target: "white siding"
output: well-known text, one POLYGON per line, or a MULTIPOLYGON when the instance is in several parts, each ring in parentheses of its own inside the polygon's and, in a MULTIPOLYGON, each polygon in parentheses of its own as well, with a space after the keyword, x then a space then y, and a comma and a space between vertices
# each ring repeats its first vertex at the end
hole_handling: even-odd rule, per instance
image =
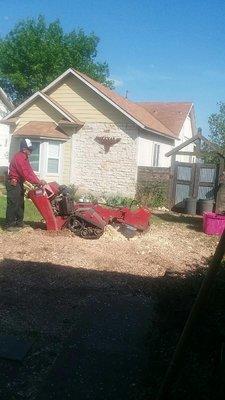
POLYGON ((158 144, 160 146, 159 157, 159 162, 158 167, 169 167, 171 162, 170 158, 166 157, 165 154, 171 150, 174 146, 174 141, 169 139, 152 134, 140 133, 138 140, 138 166, 145 166, 152 167, 153 165, 154 144, 158 144))
MULTIPOLYGON (((0 167, 3 167, 8 166, 8 157, 10 142, 9 126, 2 124, 0 124, 0 167)), ((1 100, 0 101, 0 119, 7 114, 8 110, 7 109, 1 100)))
MULTIPOLYGON (((177 146, 183 143, 187 140, 193 137, 194 133, 193 134, 191 119, 188 115, 185 121, 181 130, 180 136, 180 140, 176 140, 175 142, 175 146, 177 146)), ((192 156, 185 155, 181 155, 176 157, 176 160, 182 162, 194 162, 194 159, 196 159, 192 156)), ((194 148, 194 144, 193 143, 180 150, 183 151, 188 151, 193 152, 194 148)))

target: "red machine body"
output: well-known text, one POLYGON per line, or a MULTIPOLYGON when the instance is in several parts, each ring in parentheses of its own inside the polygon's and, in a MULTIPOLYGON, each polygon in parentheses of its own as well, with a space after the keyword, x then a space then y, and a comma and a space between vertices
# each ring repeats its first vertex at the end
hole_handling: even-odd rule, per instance
POLYGON ((66 225, 68 217, 57 215, 56 216, 54 212, 51 203, 51 199, 53 199, 54 195, 54 193, 51 188, 51 185, 47 185, 42 189, 38 189, 30 190, 28 194, 28 196, 32 201, 42 216, 46 223, 46 226, 47 230, 60 230, 66 225))
POLYGON ((104 207, 99 204, 78 202, 79 203, 74 203, 69 194, 69 190, 64 186, 59 186, 57 183, 53 182, 46 185, 41 189, 30 190, 28 196, 33 202, 45 221, 47 230, 60 230, 66 227, 78 235, 87 238, 97 238, 101 236, 104 231, 105 226, 110 223, 119 223, 136 230, 143 231, 148 229, 151 214, 149 210, 145 208, 140 208, 136 210, 132 210, 126 207, 112 208, 108 207, 104 207))

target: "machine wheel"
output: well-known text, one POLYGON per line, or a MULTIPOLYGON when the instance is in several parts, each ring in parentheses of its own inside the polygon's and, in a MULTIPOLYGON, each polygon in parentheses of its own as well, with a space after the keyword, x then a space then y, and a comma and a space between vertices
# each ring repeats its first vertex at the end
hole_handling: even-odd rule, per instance
POLYGON ((104 232, 104 230, 99 228, 93 228, 93 233, 95 238, 97 238, 101 237, 104 232))
POLYGON ((100 237, 104 232, 104 230, 100 228, 93 226, 90 225, 85 221, 73 215, 73 216, 70 217, 68 224, 68 228, 76 235, 86 239, 96 239, 100 237))
POLYGON ((96 239, 100 237, 103 234, 104 230, 102 229, 90 226, 85 226, 84 228, 80 230, 80 236, 86 239, 96 239))
POLYGON ((83 221, 78 220, 75 216, 71 216, 69 220, 68 227, 72 232, 78 235, 80 234, 80 232, 84 225, 83 221))

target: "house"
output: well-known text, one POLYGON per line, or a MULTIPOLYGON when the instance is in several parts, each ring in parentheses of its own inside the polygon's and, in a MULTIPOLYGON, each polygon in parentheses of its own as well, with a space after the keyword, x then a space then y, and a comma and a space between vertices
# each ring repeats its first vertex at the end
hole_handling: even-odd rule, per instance
POLYGON ((134 196, 136 188, 139 167, 144 166, 151 168, 165 168, 169 167, 170 158, 164 157, 166 153, 179 143, 193 135, 195 130, 194 108, 192 103, 135 103, 121 96, 98 82, 71 68, 65 72, 42 90, 34 94, 6 116, 2 122, 9 125, 12 136, 11 153, 18 149, 20 138, 29 137, 33 142, 35 149, 30 160, 34 169, 40 177, 48 181, 54 180, 66 184, 74 184, 87 190, 102 193, 116 193, 127 196, 134 196))
MULTIPOLYGON (((9 127, 5 125, 0 125, 0 174, 1 176, 1 171, 3 168, 8 166, 9 149, 10 143, 10 138, 9 127)), ((6 116, 8 112, 13 110, 15 108, 14 107, 11 101, 3 90, 4 89, 0 88, 0 120, 5 116, 6 116)))
MULTIPOLYGON (((155 116, 162 124, 169 128, 171 132, 175 135, 174 148, 189 139, 193 137, 196 133, 196 125, 194 107, 192 103, 186 102, 171 102, 167 103, 161 102, 144 102, 138 104, 145 108, 148 112, 155 116)), ((149 162, 145 161, 144 165, 155 166, 166 167, 170 167, 170 160, 165 160, 166 148, 166 144, 165 139, 161 145, 161 156, 158 162, 155 163, 149 156, 148 158, 149 162)), ((184 162, 193 162, 193 158, 188 156, 183 155, 177 157, 177 161, 184 162)), ((191 144, 184 149, 187 151, 193 151, 193 144, 191 144)), ((154 148, 150 148, 150 152, 154 155, 154 148)), ((145 152, 144 151, 140 146, 140 151, 145 152)), ((170 151, 171 149, 171 143, 169 143, 170 151)))

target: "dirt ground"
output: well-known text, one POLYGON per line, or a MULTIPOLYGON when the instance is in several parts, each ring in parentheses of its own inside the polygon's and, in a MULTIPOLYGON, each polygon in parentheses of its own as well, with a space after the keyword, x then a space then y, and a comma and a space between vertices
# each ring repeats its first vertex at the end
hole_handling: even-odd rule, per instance
POLYGON ((76 322, 74 318, 74 310, 82 303, 99 292, 114 293, 122 292, 139 294, 145 292, 146 296, 152 296, 151 289, 152 282, 161 282, 169 274, 183 276, 206 264, 208 259, 214 251, 219 238, 206 236, 202 231, 202 218, 181 217, 159 212, 153 218, 151 226, 147 233, 128 238, 116 228, 108 226, 104 235, 98 240, 85 240, 75 236, 68 231, 53 233, 29 227, 17 233, 0 232, 0 283, 1 287, 0 298, 0 327, 2 334, 12 334, 35 341, 32 350, 21 365, 4 360, 0 361, 1 372, 0 389, 2 399, 34 399, 47 373, 62 350, 64 341, 76 322))
POLYGON ((132 238, 122 233, 116 228, 108 226, 103 236, 97 240, 85 240, 75 236, 69 231, 62 231, 58 233, 50 233, 43 230, 28 227, 17 233, 3 233, 0 237, 0 259, 12 259, 20 261, 27 261, 49 263, 65 266, 95 269, 102 271, 112 271, 144 276, 157 276, 164 275, 166 271, 187 271, 195 262, 200 263, 210 256, 215 249, 219 238, 206 236, 202 231, 202 218, 181 217, 158 212, 148 232, 141 235, 137 234, 132 238))

